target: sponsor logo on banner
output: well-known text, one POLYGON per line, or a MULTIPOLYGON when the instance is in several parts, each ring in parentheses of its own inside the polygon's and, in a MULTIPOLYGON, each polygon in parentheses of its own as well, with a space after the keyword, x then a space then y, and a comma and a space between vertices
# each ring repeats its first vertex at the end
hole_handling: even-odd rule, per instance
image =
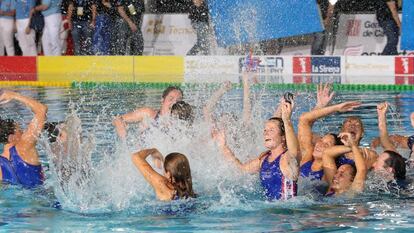
POLYGON ((347 36, 359 36, 360 34, 361 24, 361 20, 354 20, 352 19, 347 21, 347 36))
MULTIPOLYGON (((284 71, 285 64, 284 63, 284 58, 282 57, 252 57, 252 60, 259 61, 261 61, 257 64, 256 71, 259 75, 282 75, 284 71)), ((242 73, 246 64, 246 57, 241 57, 239 60, 239 73, 242 73)))
POLYGON ((293 57, 293 73, 311 73, 311 57, 293 57))
POLYGON ((192 26, 187 14, 164 14, 160 15, 154 14, 143 14, 142 30, 144 41, 144 55, 185 55, 192 48, 196 41, 196 34, 192 26))
MULTIPOLYGON (((339 18, 337 33, 335 41, 334 55, 356 56, 365 55, 369 56, 376 55, 381 55, 387 41, 383 31, 376 18, 376 14, 342 14, 339 18)), ((414 51, 398 50, 399 55, 405 56, 414 54, 414 51)), ((397 48, 400 48, 399 44, 397 48)))
POLYGON ((398 75, 414 75, 414 57, 395 57, 395 74, 398 75))
POLYGON ((395 84, 400 85, 414 85, 414 57, 395 57, 395 84))
POLYGON ((317 74, 341 74, 341 58, 339 57, 293 57, 293 73, 296 74, 300 73, 317 74))

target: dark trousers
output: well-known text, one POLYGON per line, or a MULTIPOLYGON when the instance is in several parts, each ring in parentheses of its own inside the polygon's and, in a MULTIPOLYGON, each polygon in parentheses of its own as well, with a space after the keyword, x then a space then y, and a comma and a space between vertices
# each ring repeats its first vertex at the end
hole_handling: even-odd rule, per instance
POLYGON ((111 53, 111 30, 113 26, 113 24, 112 20, 109 15, 105 14, 101 14, 96 16, 96 22, 95 31, 93 37, 93 53, 96 55, 110 55, 111 53))
POLYGON ((187 54, 188 55, 195 55, 199 54, 204 55, 208 55, 209 53, 210 48, 209 37, 208 39, 209 33, 209 26, 208 22, 193 22, 192 25, 197 35, 197 39, 196 43, 190 50, 187 54))
POLYGON ((382 28, 387 39, 387 42, 382 53, 382 55, 398 55, 397 46, 398 46, 399 36, 399 29, 397 25, 393 19, 389 19, 382 22, 379 22, 379 24, 382 28))
POLYGON ((144 43, 143 35, 141 30, 142 20, 142 16, 136 17, 133 20, 138 29, 135 33, 132 31, 127 23, 122 19, 117 19, 115 25, 116 31, 115 35, 116 40, 114 50, 116 55, 143 55, 144 43))
POLYGON ((71 34, 74 42, 74 51, 75 55, 92 55, 92 40, 93 30, 90 26, 90 25, 89 21, 74 21, 72 30, 71 34))
POLYGON ((318 32, 313 34, 314 39, 311 48, 311 55, 325 55, 326 47, 326 41, 327 35, 325 31, 321 31, 323 32, 318 32))

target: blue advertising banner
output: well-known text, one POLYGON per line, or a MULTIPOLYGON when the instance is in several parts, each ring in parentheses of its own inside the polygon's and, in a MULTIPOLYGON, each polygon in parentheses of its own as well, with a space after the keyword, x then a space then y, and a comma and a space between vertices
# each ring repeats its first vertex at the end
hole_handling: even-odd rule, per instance
POLYGON ((237 44, 255 42, 277 38, 280 38, 317 32, 323 30, 319 11, 316 0, 208 0, 211 16, 218 44, 223 47, 237 44))
POLYGON ((402 22, 401 43, 401 50, 414 50, 414 1, 412 0, 408 0, 410 1, 404 1, 403 3, 402 22))

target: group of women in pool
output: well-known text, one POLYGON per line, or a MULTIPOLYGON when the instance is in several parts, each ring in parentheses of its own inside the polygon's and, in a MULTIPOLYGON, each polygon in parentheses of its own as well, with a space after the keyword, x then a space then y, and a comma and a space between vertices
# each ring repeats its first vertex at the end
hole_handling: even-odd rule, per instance
MULTIPOLYGON (((273 117, 265 121, 263 136, 265 151, 248 161, 240 161, 234 153, 226 138, 226 127, 217 123, 211 113, 216 103, 232 85, 226 82, 211 98, 210 102, 204 107, 204 120, 212 125, 211 136, 226 161, 245 173, 258 173, 264 196, 269 200, 286 200, 297 195, 298 179, 316 180, 315 184, 326 183, 325 188, 315 187, 325 196, 353 195, 363 192, 368 173, 373 172, 384 180, 388 188, 405 189, 409 183, 406 177, 406 160, 397 151, 397 147, 404 147, 413 150, 414 138, 397 135, 388 135, 386 117, 388 103, 381 103, 377 105, 379 137, 373 141, 373 146, 381 145, 384 151, 381 153, 359 146, 364 134, 364 125, 358 116, 347 117, 340 128, 339 134, 331 133, 320 135, 311 129, 316 121, 332 114, 350 112, 362 104, 356 101, 345 102, 333 105, 329 104, 334 95, 329 85, 320 85, 317 89, 317 103, 313 109, 302 114, 299 119, 296 134, 291 119, 292 111, 295 106, 293 95, 286 94, 281 99, 273 117)), ((33 99, 9 90, 0 90, 0 104, 17 101, 31 109, 34 115, 24 131, 14 119, 0 119, 0 143, 4 144, 3 153, 0 157, 0 178, 3 183, 18 185, 28 188, 33 188, 43 184, 44 177, 36 146, 37 142, 43 131, 47 131, 51 143, 59 146, 54 149, 65 152, 68 147, 64 145, 68 141, 67 128, 71 125, 66 123, 52 124, 46 123, 47 113, 47 106, 33 99)), ((192 198, 197 196, 193 189, 190 162, 186 156, 176 152, 168 154, 165 158, 156 148, 149 148, 132 154, 133 163, 145 179, 154 189, 157 199, 165 201, 192 198), (150 155, 165 172, 161 175, 147 160, 150 155)), ((148 122, 156 122, 161 118, 177 118, 188 123, 189 128, 194 118, 192 106, 182 100, 183 92, 177 87, 170 86, 163 93, 159 111, 146 107, 140 108, 132 112, 115 117, 113 121, 118 136, 122 139, 127 138, 127 125, 131 123, 140 123, 143 128, 148 127, 148 122)), ((247 127, 250 111, 243 111, 243 123, 247 127)), ((245 94, 248 89, 248 82, 246 73, 243 77, 245 94)), ((244 110, 249 108, 249 97, 244 97, 244 110)))

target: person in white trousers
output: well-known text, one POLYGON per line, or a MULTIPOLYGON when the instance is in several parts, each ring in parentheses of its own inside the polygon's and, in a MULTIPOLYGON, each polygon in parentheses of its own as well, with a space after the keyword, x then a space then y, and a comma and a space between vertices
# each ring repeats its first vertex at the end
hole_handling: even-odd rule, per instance
POLYGON ((42 43, 44 55, 49 56, 57 56, 61 55, 62 51, 62 44, 59 35, 62 21, 62 17, 60 11, 61 0, 42 0, 42 4, 35 7, 35 11, 41 11, 44 17, 45 23, 43 31, 42 39, 42 43))
POLYGON ((17 39, 22 50, 23 56, 36 56, 37 54, 36 46, 35 41, 35 31, 30 28, 30 24, 31 18, 35 4, 35 0, 15 0, 16 14, 17 39))
POLYGON ((14 43, 13 37, 14 39, 14 23, 15 7, 14 0, 0 0, 0 38, 1 36, 0 43, 0 55, 4 57, 4 48, 5 46, 6 50, 8 56, 14 56, 15 54, 14 43))

